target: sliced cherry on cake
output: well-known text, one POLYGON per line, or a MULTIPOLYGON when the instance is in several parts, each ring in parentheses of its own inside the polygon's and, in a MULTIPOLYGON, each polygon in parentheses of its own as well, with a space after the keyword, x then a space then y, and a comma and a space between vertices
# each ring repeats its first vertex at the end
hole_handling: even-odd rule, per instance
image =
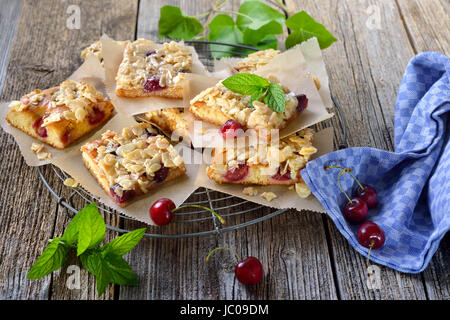
POLYGON ((118 184, 116 184, 109 188, 112 196, 116 202, 120 203, 124 203, 128 201, 134 197, 135 195, 135 191, 133 190, 124 190, 122 191, 122 195, 120 196, 116 193, 116 189, 121 186, 118 184))
POLYGON ((153 76, 147 80, 144 84, 144 89, 149 92, 158 91, 164 89, 164 87, 161 87, 159 83, 160 79, 156 76, 153 76))
POLYGON ((164 181, 167 177, 169 172, 169 168, 165 167, 162 163, 161 166, 161 168, 157 171, 154 174, 153 180, 158 183, 160 183, 164 181))
POLYGON ((283 175, 281 172, 281 165, 278 169, 276 174, 272 176, 272 179, 280 181, 286 181, 291 179, 290 171, 288 169, 283 175))
POLYGON ((105 115, 104 111, 100 110, 98 107, 94 107, 92 112, 88 117, 88 121, 91 125, 95 125, 99 123, 104 119, 105 115))
POLYGON ((43 138, 47 138, 48 136, 46 127, 42 126, 43 124, 43 118, 40 118, 34 122, 32 126, 36 131, 39 136, 43 138))
POLYGON ((229 181, 238 181, 244 179, 248 174, 249 169, 247 165, 245 164, 239 164, 237 168, 235 168, 228 170, 223 177, 229 181))
POLYGON ((300 95, 296 95, 297 101, 298 99, 297 112, 301 113, 300 112, 307 108, 308 102, 309 101, 305 94, 298 94, 300 95))

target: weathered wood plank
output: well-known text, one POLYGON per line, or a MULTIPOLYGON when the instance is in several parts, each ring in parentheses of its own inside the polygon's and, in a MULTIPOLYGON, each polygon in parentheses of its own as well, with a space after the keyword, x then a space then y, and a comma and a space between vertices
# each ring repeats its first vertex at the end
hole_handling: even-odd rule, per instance
POLYGON ((449 34, 450 26, 450 3, 446 0, 399 0, 397 1, 403 21, 408 32, 413 46, 416 52, 429 51, 437 51, 447 55, 450 53, 450 38, 449 34))
MULTIPOLYGON (((133 1, 122 4, 114 1, 105 1, 101 3, 74 1, 69 3, 45 0, 41 1, 24 1, 19 23, 19 27, 12 48, 2 99, 7 100, 19 97, 25 93, 37 88, 46 88, 57 84, 71 74, 81 63, 79 55, 82 48, 100 37, 103 32, 107 32, 114 37, 128 37, 134 33, 137 2, 133 1), (78 5, 80 9, 81 29, 71 29, 67 27, 67 20, 72 12, 67 10, 69 5, 78 5), (117 27, 118 18, 121 22, 121 28, 117 27)), ((63 210, 57 209, 57 203, 41 182, 36 169, 27 167, 22 159, 18 149, 10 136, 2 133, 1 138, 2 168, 10 175, 3 175, 0 179, 2 207, 0 232, 3 240, 0 245, 0 254, 1 260, 0 273, 3 277, 0 295, 5 298, 24 299, 35 299, 94 298, 96 294, 94 280, 91 276, 82 282, 81 290, 69 292, 66 287, 66 276, 64 271, 34 282, 26 279, 26 273, 47 244, 47 239, 60 235, 69 221, 63 210)), ((42 170, 57 193, 65 192, 59 180, 52 173, 52 169, 48 166, 42 170)), ((114 290, 112 286, 102 298, 113 298, 114 290)), ((81 201, 77 199, 75 205, 81 205, 81 201)), ((114 234, 108 233, 109 238, 114 234)))
POLYGON ((8 65, 10 49, 15 33, 17 29, 18 21, 22 5, 22 0, 0 0, 0 6, 2 9, 0 12, 0 30, 2 31, 0 34, 0 92, 1 94, 4 83, 6 70, 8 65))
MULTIPOLYGON (((389 150, 393 149, 393 133, 394 105, 398 88, 405 66, 414 53, 402 24, 399 13, 393 1, 358 1, 295 1, 298 9, 304 9, 330 30, 340 40, 323 52, 326 65, 329 73, 332 93, 340 103, 347 121, 349 146, 369 146, 389 150)), ((331 220, 327 218, 328 230, 330 235, 334 265, 341 299, 426 299, 426 294, 420 275, 407 275, 382 267, 382 288, 378 290, 368 290, 366 283, 366 271, 365 258, 352 249, 335 227, 331 220)))
MULTIPOLYGON (((303 299, 337 299, 321 214, 291 211, 256 225, 224 234, 220 237, 219 245, 234 248, 243 257, 251 255, 259 257, 266 269, 265 277, 262 283, 253 288, 245 288, 234 280, 234 269, 235 259, 227 252, 218 252, 206 266, 204 262, 205 257, 215 246, 215 237, 194 238, 175 240, 146 239, 140 243, 138 248, 130 253, 127 260, 134 269, 140 271, 141 286, 137 288, 120 288, 120 299, 303 299)), ((179 5, 186 14, 199 14, 210 8, 210 1, 183 2, 175 1, 141 1, 139 7, 138 30, 137 37, 146 37, 157 40, 157 22, 159 18, 159 8, 164 4, 179 5)), ((183 224, 174 230, 178 232, 193 232, 198 227, 192 224, 183 224)), ((238 10, 239 2, 229 1, 223 10, 238 10)), ((244 222, 244 217, 239 216, 227 218, 230 225, 244 222)), ((271 211, 266 208, 246 216, 250 219, 271 211)), ((234 202, 229 200, 224 200, 214 206, 227 206, 234 202)), ((135 223, 125 222, 125 227, 133 229, 140 225, 135 223)), ((212 198, 221 196, 213 191, 212 198)))

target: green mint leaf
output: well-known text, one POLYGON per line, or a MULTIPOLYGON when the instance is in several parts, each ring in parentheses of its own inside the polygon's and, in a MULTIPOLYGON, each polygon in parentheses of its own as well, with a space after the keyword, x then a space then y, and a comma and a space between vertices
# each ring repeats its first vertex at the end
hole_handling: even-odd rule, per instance
POLYGON ((135 247, 140 241, 144 235, 146 228, 141 228, 124 234, 116 238, 109 243, 103 249, 118 256, 123 256, 135 247))
POLYGON ((86 206, 75 215, 67 227, 61 238, 67 245, 74 246, 77 241, 78 241, 78 234, 80 223, 87 211, 93 210, 97 210, 96 204, 95 203, 91 203, 86 206))
POLYGON ((181 10, 177 7, 167 5, 160 8, 160 18, 158 23, 159 31, 159 38, 168 37, 176 39, 190 40, 203 31, 203 26, 196 18, 184 15, 181 10))
POLYGON ((267 89, 263 90, 261 90, 254 93, 251 97, 250 101, 250 105, 253 106, 253 102, 255 101, 259 101, 264 94, 266 93, 267 89))
MULTIPOLYGON (((242 32, 235 23, 233 19, 229 16, 224 14, 219 14, 208 24, 210 32, 208 36, 208 40, 233 44, 239 44, 243 42, 243 36, 242 32)), ((237 49, 229 46, 211 44, 210 47, 213 57, 218 58, 228 56, 232 56, 234 51, 237 49)))
POLYGON ((88 271, 95 276, 96 280, 96 284, 98 296, 101 296, 105 291, 108 284, 112 282, 112 277, 110 272, 104 262, 104 258, 99 251, 93 251, 91 252, 87 252, 83 253, 80 257, 82 264, 88 271))
POLYGON ((109 283, 112 283, 122 285, 135 286, 139 284, 139 282, 135 273, 123 258, 109 251, 103 251, 99 249, 83 253, 80 257, 83 266, 92 274, 96 277, 96 283, 98 296, 101 296, 105 291, 109 283))
POLYGON ((305 41, 313 37, 316 37, 319 43, 320 48, 324 49, 328 47, 337 40, 323 25, 315 21, 309 14, 304 11, 302 11, 295 14, 286 20, 286 26, 294 31, 286 38, 285 45, 287 49, 291 48, 297 44, 305 41))
POLYGON ((77 254, 78 256, 88 249, 92 249, 102 242, 104 239, 106 229, 105 224, 103 218, 98 211, 96 204, 90 204, 81 211, 82 215, 78 223, 78 235, 77 254))
POLYGON ((285 95, 283 90, 278 84, 274 83, 270 83, 270 85, 264 98, 264 103, 270 108, 275 111, 279 113, 283 113, 285 109, 286 100, 285 95))
POLYGON ((240 6, 239 11, 240 15, 237 16, 236 23, 241 30, 249 28, 253 30, 258 30, 264 26, 271 22, 276 22, 271 27, 270 32, 274 34, 282 33, 282 26, 285 20, 285 16, 280 12, 264 3, 260 1, 250 0, 245 2, 240 6))
POLYGON ((234 92, 244 95, 252 95, 259 92, 264 89, 269 87, 269 82, 265 79, 261 77, 254 74, 244 73, 238 73, 222 81, 222 83, 225 87, 234 92))
POLYGON ((138 286, 139 282, 136 275, 127 262, 120 256, 110 253, 104 255, 103 264, 110 274, 112 284, 113 283, 121 285, 134 286, 138 286))
POLYGON ((67 254, 67 247, 63 243, 60 238, 54 238, 50 243, 44 250, 40 257, 36 261, 31 268, 27 275, 28 279, 38 279, 43 277, 60 268, 64 262, 67 254))

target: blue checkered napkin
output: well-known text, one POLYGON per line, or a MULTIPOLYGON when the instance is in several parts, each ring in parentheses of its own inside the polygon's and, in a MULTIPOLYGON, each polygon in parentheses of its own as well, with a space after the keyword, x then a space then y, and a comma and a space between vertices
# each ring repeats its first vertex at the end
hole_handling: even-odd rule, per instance
MULTIPOLYGON (((340 231, 357 251, 367 257, 368 250, 359 244, 356 237, 358 226, 352 226, 343 218, 342 209, 347 200, 337 185, 338 169, 324 170, 324 166, 333 164, 351 168, 361 182, 374 186, 378 192, 379 204, 377 208, 369 210, 369 221, 375 221, 386 233, 386 241, 384 247, 371 252, 371 259, 375 262, 403 272, 418 273, 425 269, 450 225, 450 85, 449 81, 450 69, 450 59, 438 53, 428 52, 417 55, 409 62, 398 93, 395 116, 395 153, 371 148, 350 148, 330 153, 308 163, 306 167, 301 173, 312 192, 322 204, 340 231)), ((342 188, 350 193, 358 187, 351 176, 347 174, 341 178, 342 188)))

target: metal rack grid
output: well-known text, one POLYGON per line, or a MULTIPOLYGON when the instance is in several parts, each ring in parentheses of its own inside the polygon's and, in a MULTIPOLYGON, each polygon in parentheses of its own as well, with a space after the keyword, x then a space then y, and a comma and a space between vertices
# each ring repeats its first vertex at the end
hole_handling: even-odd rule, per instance
MULTIPOLYGON (((281 214, 287 211, 288 209, 273 210, 267 213, 262 210, 265 207, 240 198, 203 188, 199 188, 190 196, 199 199, 191 202, 185 202, 184 205, 189 204, 196 204, 209 207, 225 218, 239 215, 244 217, 245 221, 233 225, 221 226, 216 217, 208 211, 201 209, 190 210, 188 209, 175 212, 175 218, 172 224, 179 225, 186 223, 208 224, 204 231, 185 233, 180 233, 176 232, 169 234, 161 232, 163 228, 151 227, 153 232, 146 232, 144 236, 155 238, 182 238, 215 235, 217 237, 222 233, 253 225, 281 214), (228 200, 228 202, 225 206, 220 204, 223 200, 228 200), (230 205, 229 200, 233 200, 230 205)), ((249 46, 228 44, 217 42, 196 40, 186 41, 185 42, 193 45, 197 51, 200 59, 209 69, 213 66, 212 52, 226 52, 236 56, 246 56, 248 53, 259 50, 249 46), (219 48, 223 46, 223 51, 219 48), (234 48, 229 51, 229 47, 234 48)), ((50 192, 57 200, 59 205, 64 207, 70 219, 82 208, 75 208, 71 201, 75 197, 79 197, 87 203, 91 202, 95 202, 99 203, 99 200, 81 187, 74 188, 70 188, 71 194, 66 198, 59 194, 50 184, 42 169, 37 167, 39 175, 44 184, 50 192)), ((115 215, 125 220, 137 221, 136 219, 119 213, 113 209, 103 206, 98 207, 105 214, 115 215)), ((58 178, 59 183, 63 184, 64 180, 69 177, 64 171, 52 165, 48 165, 53 169, 50 172, 58 178)), ((344 128, 344 145, 346 140, 345 131, 345 123, 341 111, 337 102, 333 99, 336 106, 344 128)), ((107 229, 123 233, 131 231, 126 229, 112 226, 107 224, 107 229)))

